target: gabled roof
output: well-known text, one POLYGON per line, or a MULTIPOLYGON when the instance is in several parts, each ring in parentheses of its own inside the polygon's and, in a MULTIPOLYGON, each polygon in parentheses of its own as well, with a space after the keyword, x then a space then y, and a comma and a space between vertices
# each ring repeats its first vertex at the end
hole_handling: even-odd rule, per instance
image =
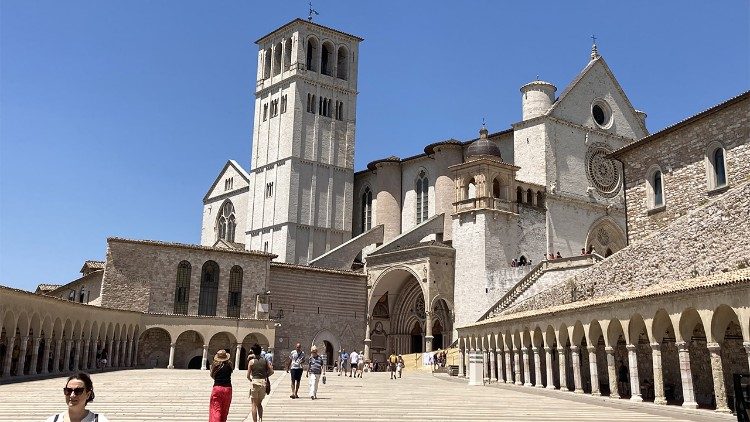
MULTIPOLYGON (((598 56, 590 61, 587 65, 571 82, 563 91, 544 115, 549 116, 559 105, 570 92, 579 84, 586 74, 598 64, 602 65, 606 73, 613 82, 617 91, 623 98, 630 109, 635 110, 635 109, 616 78, 602 56, 598 56)), ((649 133, 644 123, 641 119, 637 119, 637 121, 644 133, 649 133)))
POLYGON ((653 140, 664 136, 672 132, 688 125, 700 119, 710 115, 742 101, 750 99, 750 91, 745 91, 745 92, 727 100, 708 109, 686 118, 659 131, 627 145, 610 154, 611 157, 619 158, 622 154, 653 140))
POLYGON ((231 242, 227 241, 223 239, 218 239, 213 246, 213 248, 220 248, 234 250, 239 250, 244 251, 245 249, 245 245, 241 243, 231 242))
POLYGON ((249 184, 250 175, 234 160, 229 159, 225 165, 219 173, 209 189, 203 199, 204 202, 208 200, 209 196, 214 189, 222 178, 226 171, 230 166, 234 168, 243 178, 249 184))
POLYGON ((105 268, 105 264, 107 264, 103 261, 89 260, 87 260, 83 265, 80 271, 78 272, 83 273, 87 271, 85 270, 101 270, 105 268))

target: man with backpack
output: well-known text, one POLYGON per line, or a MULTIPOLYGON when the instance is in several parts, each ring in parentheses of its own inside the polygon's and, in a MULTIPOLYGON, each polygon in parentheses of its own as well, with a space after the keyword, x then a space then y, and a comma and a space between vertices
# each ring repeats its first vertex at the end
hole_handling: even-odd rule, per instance
POLYGON ((338 376, 342 376, 342 372, 346 377, 347 373, 347 368, 349 365, 349 353, 348 353, 343 349, 342 348, 339 352, 339 372, 338 376))

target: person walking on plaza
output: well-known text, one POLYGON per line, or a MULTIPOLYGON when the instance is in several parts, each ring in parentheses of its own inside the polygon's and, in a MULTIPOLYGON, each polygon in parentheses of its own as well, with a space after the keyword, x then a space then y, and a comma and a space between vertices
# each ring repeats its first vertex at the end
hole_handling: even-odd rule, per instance
POLYGON ((402 355, 399 354, 397 358, 397 370, 398 378, 400 378, 402 377, 402 373, 405 365, 402 355))
POLYGON ((359 360, 357 366, 357 377, 362 378, 364 370, 365 362, 364 354, 362 350, 359 353, 359 360))
POLYGON ((348 375, 347 374, 347 368, 349 365, 349 353, 348 353, 343 349, 341 349, 339 355, 339 374, 337 375, 341 376, 343 372, 344 376, 348 375))
MULTIPOLYGON (((249 357, 248 362, 247 377, 251 382, 250 396, 252 408, 251 409, 252 421, 257 422, 263 418, 263 413, 262 400, 265 398, 267 391, 270 391, 269 377, 274 373, 272 365, 267 359, 255 358, 261 354, 261 347, 256 343, 251 348, 252 353, 249 357)), ((269 356, 267 352, 266 358, 269 356)))
POLYGON ((308 365, 307 374, 309 386, 309 395, 312 400, 317 399, 317 391, 321 377, 325 376, 325 366, 323 363, 323 358, 318 353, 317 347, 313 345, 310 351, 311 355, 308 361, 308 365))
POLYGON ((305 360, 305 355, 301 348, 300 343, 297 343, 294 350, 290 353, 288 372, 291 372, 291 393, 290 398, 294 399, 299 397, 298 394, 303 369, 302 365, 305 360))
POLYGON ((396 373, 398 361, 398 358, 394 351, 389 357, 388 360, 388 364, 390 375, 390 379, 396 379, 396 373))
POLYGON ((358 354, 355 349, 350 355, 350 377, 354 377, 358 365, 359 359, 359 354, 358 354))
POLYGON ((219 350, 214 357, 210 372, 210 376, 214 379, 214 384, 211 393, 209 411, 209 422, 226 422, 232 399, 232 392, 231 377, 233 369, 229 354, 224 350, 219 350))

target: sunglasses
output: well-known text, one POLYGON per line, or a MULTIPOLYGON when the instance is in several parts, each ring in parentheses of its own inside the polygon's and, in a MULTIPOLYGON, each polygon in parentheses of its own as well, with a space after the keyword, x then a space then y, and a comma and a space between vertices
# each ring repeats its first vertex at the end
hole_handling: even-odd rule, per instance
POLYGON ((64 386, 63 391, 66 396, 70 396, 73 392, 77 396, 81 396, 86 390, 84 387, 72 388, 65 387, 64 386))

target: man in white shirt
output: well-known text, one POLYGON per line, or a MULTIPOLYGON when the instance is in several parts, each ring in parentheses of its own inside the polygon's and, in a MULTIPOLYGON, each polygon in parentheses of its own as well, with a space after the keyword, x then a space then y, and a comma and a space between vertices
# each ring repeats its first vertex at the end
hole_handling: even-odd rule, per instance
POLYGON ((349 377, 353 377, 356 372, 360 357, 356 350, 350 354, 351 373, 349 377))

